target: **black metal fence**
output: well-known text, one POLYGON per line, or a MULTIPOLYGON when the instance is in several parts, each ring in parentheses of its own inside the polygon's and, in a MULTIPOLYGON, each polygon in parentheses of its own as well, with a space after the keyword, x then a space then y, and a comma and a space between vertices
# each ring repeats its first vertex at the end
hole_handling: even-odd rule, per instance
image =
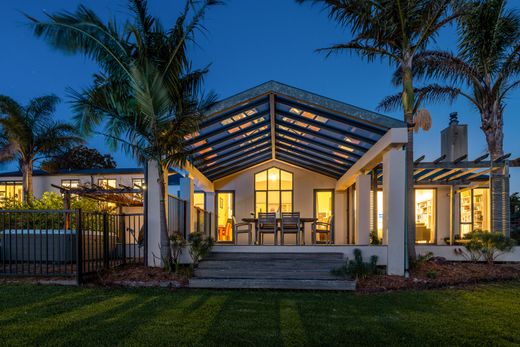
POLYGON ((102 270, 129 262, 144 263, 144 242, 145 238, 144 214, 118 214, 83 212, 79 210, 0 210, 0 275, 45 276, 76 277, 79 283, 86 276, 102 270))

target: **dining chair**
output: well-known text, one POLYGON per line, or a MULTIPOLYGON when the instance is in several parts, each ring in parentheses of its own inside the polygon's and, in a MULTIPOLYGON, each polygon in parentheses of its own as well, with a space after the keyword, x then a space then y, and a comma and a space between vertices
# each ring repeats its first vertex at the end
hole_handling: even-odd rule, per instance
POLYGON ((277 245, 277 230, 278 230, 277 226, 276 213, 264 213, 260 212, 258 214, 257 229, 256 227, 257 233, 257 242, 263 244, 265 234, 273 234, 274 240, 274 245, 277 245))
POLYGON ((284 245, 285 234, 296 234, 296 245, 300 245, 300 235, 301 229, 300 212, 282 212, 281 219, 281 245, 284 245))
POLYGON ((312 241, 313 245, 316 245, 317 241, 317 237, 320 233, 325 235, 325 243, 328 244, 332 244, 332 225, 333 215, 332 215, 327 218, 326 222, 322 222, 318 221, 314 222, 312 228, 312 241))
POLYGON ((241 234, 247 234, 248 236, 248 245, 251 245, 252 235, 252 227, 251 223, 245 222, 240 222, 238 223, 234 215, 233 217, 233 235, 234 245, 238 244, 238 235, 241 234))

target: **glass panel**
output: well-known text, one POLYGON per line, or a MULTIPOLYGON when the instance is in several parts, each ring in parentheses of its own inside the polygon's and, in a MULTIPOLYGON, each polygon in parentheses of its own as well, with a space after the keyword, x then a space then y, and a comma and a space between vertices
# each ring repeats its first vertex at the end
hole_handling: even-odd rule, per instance
POLYGON ((267 190, 267 170, 256 174, 255 177, 255 190, 267 190))
POLYGON ((279 191, 269 191, 268 194, 268 201, 267 212, 279 212, 280 208, 280 195, 279 191))
POLYGON ((194 206, 200 209, 205 210, 205 194, 202 192, 195 192, 194 195, 194 206))
POLYGON ((292 190, 293 188, 293 176, 291 173, 281 170, 281 190, 292 190))
POLYGON ((416 211, 416 243, 434 243, 435 229, 435 190, 431 189, 415 189, 416 211))
POLYGON ((381 239, 383 238, 383 192, 378 190, 377 195, 377 228, 378 238, 381 239))
POLYGON ((232 228, 232 219, 234 214, 233 207, 233 193, 229 192, 217 192, 217 214, 218 218, 217 225, 218 226, 217 233, 217 241, 222 242, 228 242, 233 241, 232 228))
POLYGON ((79 180, 75 179, 71 179, 69 180, 62 180, 61 182, 61 186, 65 188, 78 188, 79 184, 79 180))
POLYGON ((261 192, 256 192, 256 202, 255 213, 257 217, 258 215, 258 213, 261 212, 266 212, 267 208, 267 192, 263 191, 261 192))
POLYGON ((292 191, 284 191, 282 192, 281 193, 281 212, 292 212, 292 191))
POLYGON ((3 181, 5 182, 0 182, 0 203, 5 200, 14 199, 20 202, 23 200, 23 190, 22 183, 17 181, 3 181))
POLYGON ((144 178, 136 178, 132 179, 133 188, 144 188, 145 185, 144 178))
POLYGON ((490 231, 490 208, 489 189, 473 189, 473 230, 490 231))
MULTIPOLYGON (((329 217, 331 217, 333 212, 332 208, 333 206, 332 202, 333 192, 331 191, 317 191, 315 194, 315 215, 319 222, 329 222, 329 217)), ((323 229, 326 227, 317 225, 317 229, 323 229)))
POLYGON ((268 170, 268 189, 271 190, 279 190, 280 188, 280 170, 276 168, 272 168, 268 170))

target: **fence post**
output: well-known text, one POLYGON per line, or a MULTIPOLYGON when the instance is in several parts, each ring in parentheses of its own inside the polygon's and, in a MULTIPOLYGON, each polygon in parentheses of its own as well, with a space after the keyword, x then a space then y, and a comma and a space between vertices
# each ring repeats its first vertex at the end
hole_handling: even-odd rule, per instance
POLYGON ((109 268, 109 242, 108 236, 109 238, 108 227, 108 216, 107 212, 103 212, 103 260, 104 268, 107 269, 109 268))
POLYGON ((81 209, 77 209, 76 212, 76 279, 78 287, 82 282, 83 258, 82 249, 83 251, 82 242, 82 213, 81 209))
POLYGON ((119 220, 119 226, 122 234, 122 263, 126 265, 126 225, 125 220, 126 216, 125 214, 121 214, 118 216, 119 220))

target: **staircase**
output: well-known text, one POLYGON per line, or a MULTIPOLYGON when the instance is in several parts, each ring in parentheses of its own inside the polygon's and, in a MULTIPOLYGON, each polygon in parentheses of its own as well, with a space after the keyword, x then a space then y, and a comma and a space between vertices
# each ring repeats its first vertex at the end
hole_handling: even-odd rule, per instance
POLYGON ((309 290, 334 290, 338 291, 355 290, 355 281, 350 281, 331 275, 330 270, 344 264, 343 253, 248 253, 226 252, 212 252, 200 262, 189 282, 189 287, 193 288, 248 289, 286 289, 309 290))

